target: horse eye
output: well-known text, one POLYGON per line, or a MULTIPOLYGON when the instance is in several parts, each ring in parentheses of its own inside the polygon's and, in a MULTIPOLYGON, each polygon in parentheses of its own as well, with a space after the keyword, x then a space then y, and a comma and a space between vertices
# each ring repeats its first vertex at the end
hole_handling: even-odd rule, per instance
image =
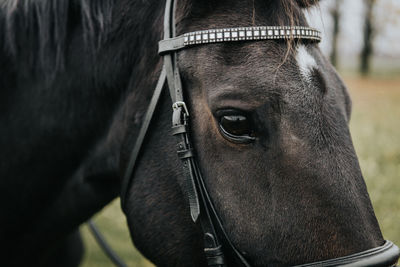
POLYGON ((253 128, 252 130, 250 119, 243 115, 235 114, 237 115, 229 115, 221 116, 219 121, 219 125, 220 131, 224 137, 230 141, 237 143, 247 143, 251 142, 255 140, 254 133, 253 128))

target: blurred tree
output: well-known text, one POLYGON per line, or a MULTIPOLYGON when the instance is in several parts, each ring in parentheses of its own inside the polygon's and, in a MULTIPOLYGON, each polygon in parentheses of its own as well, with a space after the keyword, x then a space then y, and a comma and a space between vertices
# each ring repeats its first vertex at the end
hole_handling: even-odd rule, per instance
POLYGON ((374 33, 373 20, 373 11, 376 0, 365 0, 366 5, 366 9, 364 22, 363 43, 363 47, 360 56, 360 71, 362 75, 366 75, 369 73, 370 69, 370 59, 373 52, 373 37, 374 33))
POLYGON ((333 19, 333 25, 332 44, 332 49, 330 55, 330 59, 333 66, 337 67, 337 52, 338 40, 339 30, 340 10, 341 0, 335 0, 333 6, 330 11, 331 15, 333 19))

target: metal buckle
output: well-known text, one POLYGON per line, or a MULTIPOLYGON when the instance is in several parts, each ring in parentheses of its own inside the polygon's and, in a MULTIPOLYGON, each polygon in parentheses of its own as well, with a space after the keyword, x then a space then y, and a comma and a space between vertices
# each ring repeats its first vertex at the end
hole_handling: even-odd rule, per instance
POLYGON ((189 116, 189 113, 186 105, 185 102, 181 101, 176 101, 178 102, 173 103, 172 107, 175 111, 176 110, 180 107, 183 107, 183 109, 185 113, 186 116, 189 116))

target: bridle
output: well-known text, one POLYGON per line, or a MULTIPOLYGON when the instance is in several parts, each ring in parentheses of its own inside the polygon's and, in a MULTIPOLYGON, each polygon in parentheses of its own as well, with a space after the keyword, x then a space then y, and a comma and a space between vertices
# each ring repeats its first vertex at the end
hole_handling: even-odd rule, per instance
MULTIPOLYGON (((231 241, 213 204, 197 163, 189 131, 189 112, 184 99, 177 57, 177 51, 196 45, 220 42, 251 41, 270 39, 286 39, 290 38, 307 40, 317 42, 321 39, 320 32, 310 27, 294 26, 269 26, 230 28, 206 30, 193 32, 179 36, 175 36, 175 11, 174 0, 167 0, 164 18, 164 40, 159 41, 159 54, 163 56, 164 64, 153 95, 146 113, 134 147, 131 153, 122 183, 121 200, 123 209, 125 205, 129 186, 133 178, 132 175, 138 156, 163 88, 167 81, 173 105, 172 134, 178 138, 177 153, 183 164, 184 182, 183 190, 188 198, 191 216, 194 223, 200 222, 204 236, 204 252, 209 266, 226 266, 225 254, 228 250, 239 264, 247 267, 252 266, 231 241)), ((347 256, 302 265, 298 266, 382 266, 395 266, 399 256, 399 249, 390 241, 386 241, 382 246, 347 256)))

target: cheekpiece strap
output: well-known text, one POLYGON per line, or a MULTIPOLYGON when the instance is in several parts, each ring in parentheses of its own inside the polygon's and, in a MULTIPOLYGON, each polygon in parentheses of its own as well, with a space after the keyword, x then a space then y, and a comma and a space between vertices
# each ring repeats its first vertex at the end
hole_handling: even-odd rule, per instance
POLYGON ((184 189, 185 193, 188 197, 189 204, 192 221, 196 222, 200 214, 200 204, 193 171, 194 166, 193 157, 193 150, 189 141, 187 130, 189 114, 187 111, 186 104, 183 102, 177 102, 173 104, 173 109, 172 128, 176 130, 174 134, 178 139, 177 149, 177 153, 179 157, 183 163, 184 181, 184 189))

